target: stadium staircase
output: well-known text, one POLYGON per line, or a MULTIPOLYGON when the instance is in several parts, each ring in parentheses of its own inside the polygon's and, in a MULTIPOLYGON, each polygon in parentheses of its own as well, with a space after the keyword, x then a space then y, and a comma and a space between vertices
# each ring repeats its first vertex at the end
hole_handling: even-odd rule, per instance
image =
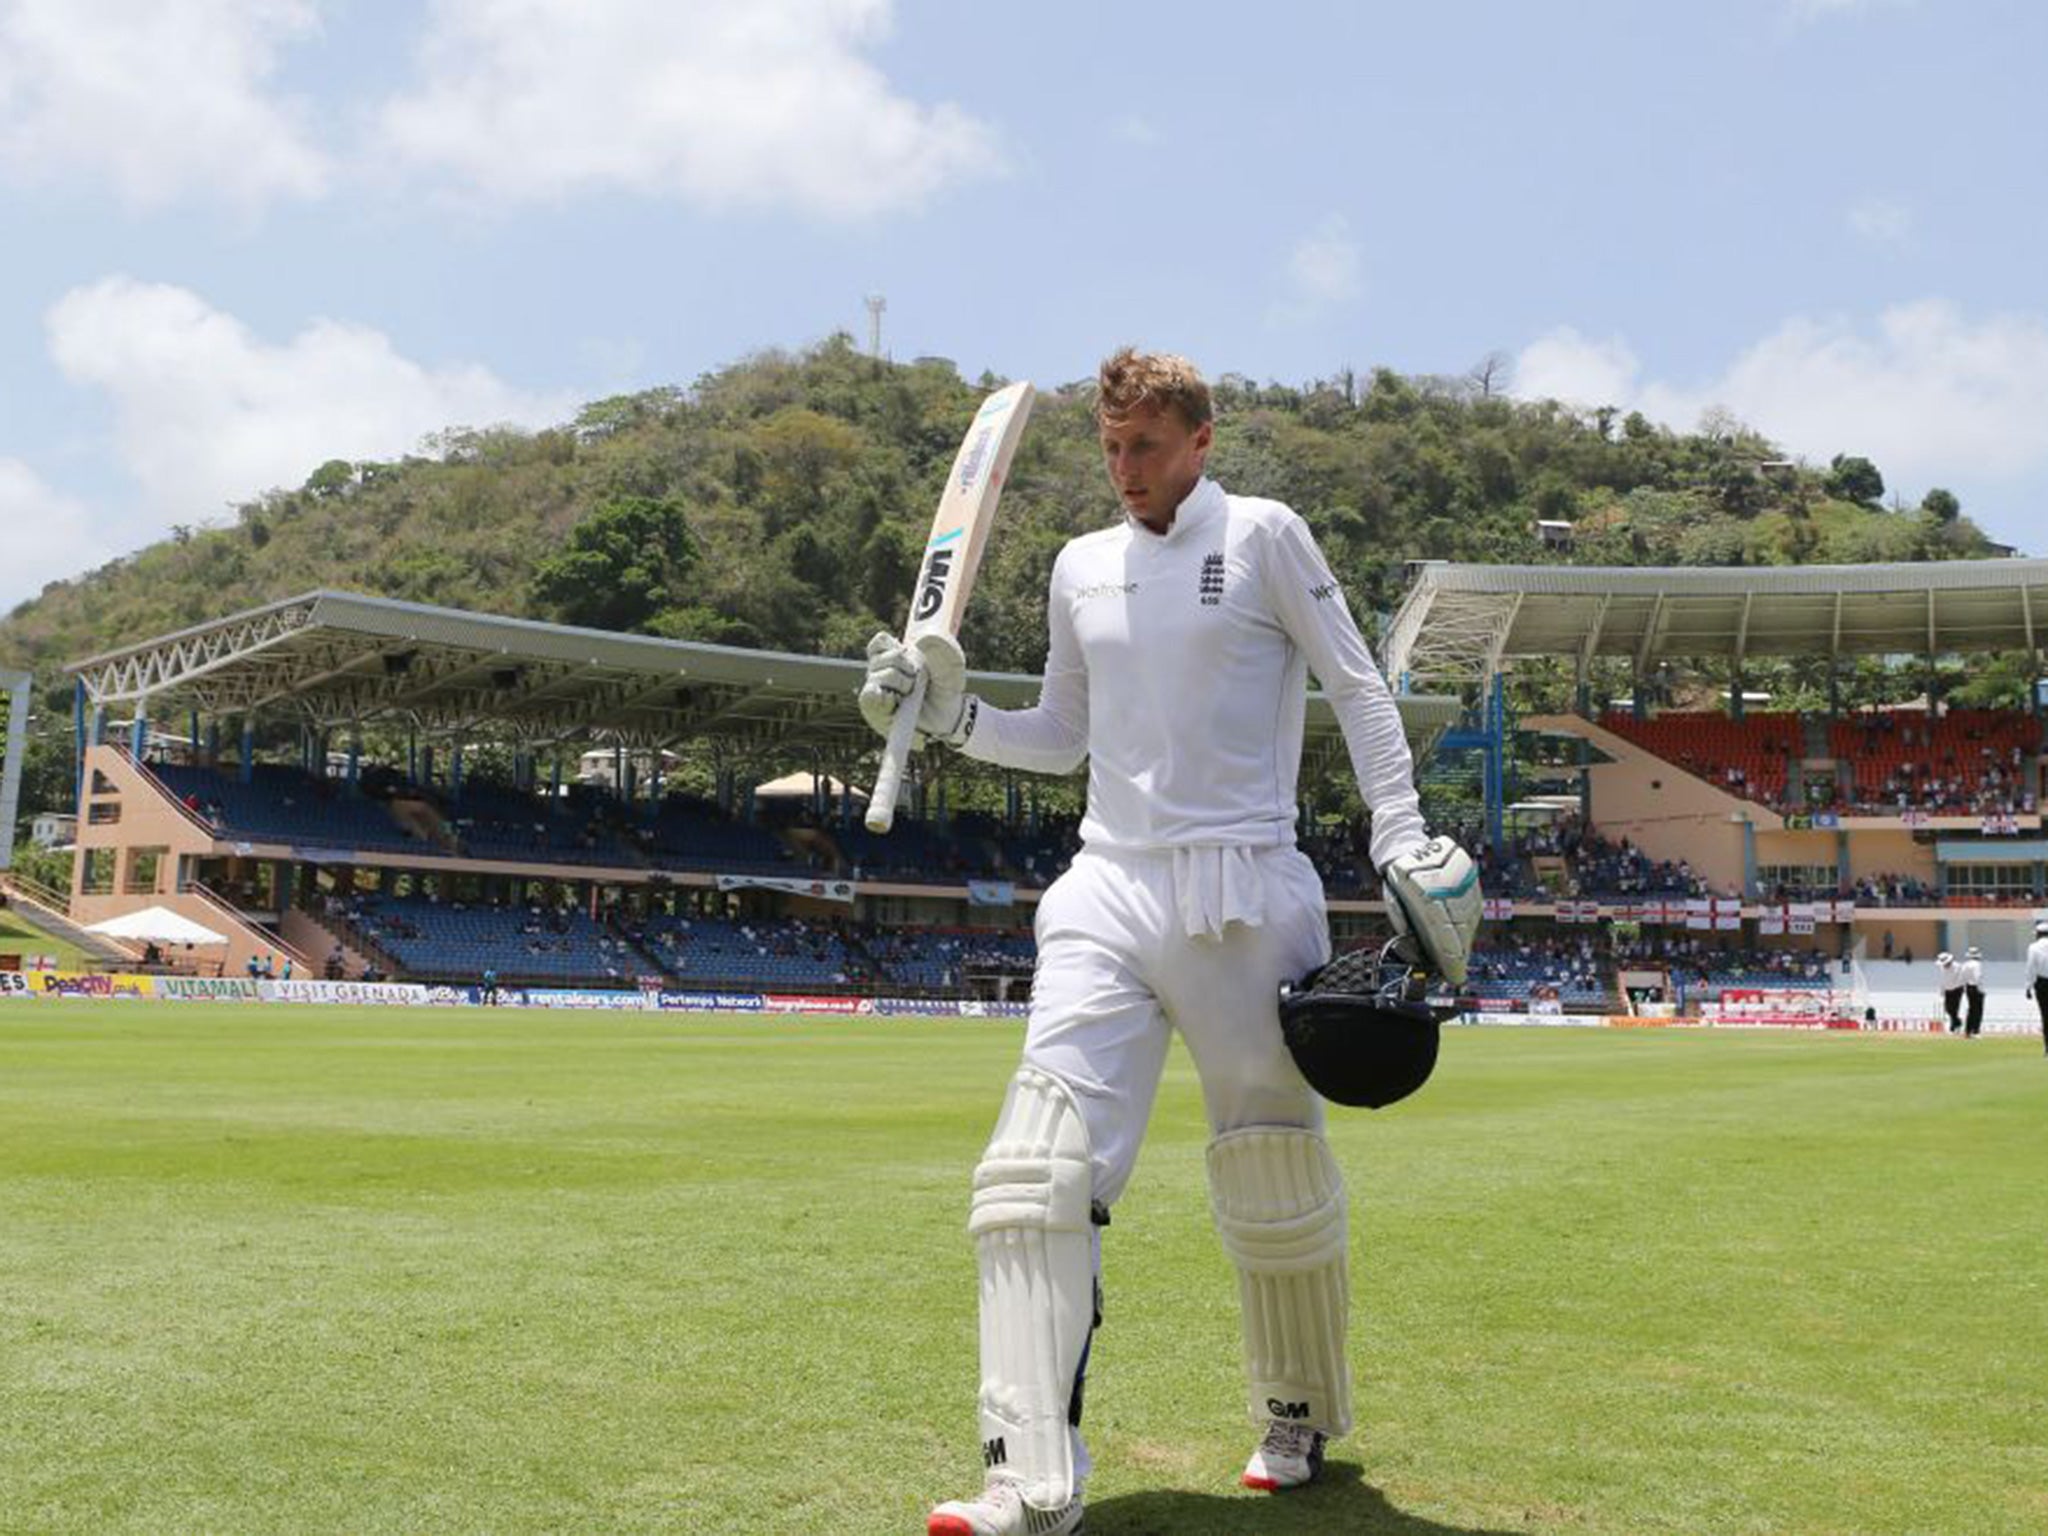
POLYGON ((76 948, 87 958, 99 963, 126 967, 134 964, 138 956, 122 945, 100 934, 92 933, 70 920, 66 913, 68 903, 63 896, 23 876, 9 873, 0 875, 0 890, 7 894, 10 911, 29 927, 53 939, 76 948))
MULTIPOLYGON (((202 883, 194 882, 176 894, 200 910, 183 913, 206 926, 224 933, 229 943, 223 973, 233 975, 242 974, 249 958, 273 957, 280 965, 290 959, 296 976, 311 978, 320 974, 304 952, 280 935, 235 907, 230 901, 202 883)), ((166 900, 163 904, 176 908, 179 903, 166 900)))
POLYGON ((285 913, 280 924, 280 933, 299 952, 311 957, 309 978, 325 978, 327 959, 338 945, 342 952, 344 976, 352 981, 373 968, 385 977, 396 974, 396 960, 343 920, 302 908, 294 908, 285 913))

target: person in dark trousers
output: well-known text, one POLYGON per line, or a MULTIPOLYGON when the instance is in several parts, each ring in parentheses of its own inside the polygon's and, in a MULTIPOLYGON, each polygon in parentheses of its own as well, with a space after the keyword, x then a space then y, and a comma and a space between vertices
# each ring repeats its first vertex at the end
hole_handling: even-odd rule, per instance
POLYGON ((2034 924, 2035 938, 2027 953, 2027 995, 2035 1001, 2040 1017, 2044 1049, 2044 1054, 2048 1054, 2048 919, 2039 919, 2034 924))
POLYGON ((1961 970, 1966 1002, 1966 1038, 1976 1038, 1981 1031, 1985 1002, 1982 981, 1982 966, 1981 949, 1972 945, 1967 951, 1961 970))
POLYGON ((1937 981, 1948 1022, 1948 1030, 1952 1033, 1960 1032, 1963 1026, 1962 1013, 1964 991, 1960 967, 1950 952, 1943 951, 1936 958, 1937 981))

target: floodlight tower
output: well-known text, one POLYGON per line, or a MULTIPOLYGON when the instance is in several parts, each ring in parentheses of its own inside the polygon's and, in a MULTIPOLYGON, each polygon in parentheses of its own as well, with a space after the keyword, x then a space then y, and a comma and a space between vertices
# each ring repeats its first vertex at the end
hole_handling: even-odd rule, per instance
POLYGON ((11 866, 20 785, 26 752, 26 734, 30 710, 31 674, 25 671, 0 670, 0 872, 11 866))
POLYGON ((879 361, 882 356, 882 317, 886 307, 886 299, 882 294, 874 293, 866 296, 864 301, 869 317, 869 350, 871 357, 879 361))

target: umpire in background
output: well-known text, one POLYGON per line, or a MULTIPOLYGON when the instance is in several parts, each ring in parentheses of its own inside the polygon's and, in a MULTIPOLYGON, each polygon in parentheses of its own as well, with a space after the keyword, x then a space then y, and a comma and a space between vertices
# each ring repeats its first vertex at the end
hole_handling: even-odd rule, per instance
POLYGON ((2044 1053, 2048 1053, 2048 918, 2036 920, 2034 926, 2035 938, 2027 953, 2027 995, 2035 1001, 2040 1016, 2044 1048, 2044 1053))
POLYGON ((1966 1038, 1976 1038, 1981 1031, 1985 1005, 1985 995, 1983 989, 1983 964, 1980 947, 1970 946, 1960 970, 1966 998, 1966 1038))
POLYGON ((1958 1033, 1962 1027, 1962 1009, 1964 990, 1960 967, 1950 952, 1944 951, 1935 958, 1937 982, 1948 1023, 1948 1032, 1958 1033))

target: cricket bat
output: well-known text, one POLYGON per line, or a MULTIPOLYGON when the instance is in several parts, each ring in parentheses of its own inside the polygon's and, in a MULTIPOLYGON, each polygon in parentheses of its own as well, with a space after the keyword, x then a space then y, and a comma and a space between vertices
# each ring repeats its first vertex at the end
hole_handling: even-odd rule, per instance
MULTIPOLYGON (((1030 414, 1035 392, 1028 381, 1018 381, 989 396, 981 405, 957 455, 936 512, 913 595, 912 610, 902 637, 913 650, 921 636, 937 633, 957 636, 1012 458, 1030 414)), ((874 833, 889 832, 926 687, 922 671, 896 713, 869 800, 864 824, 874 833)))

